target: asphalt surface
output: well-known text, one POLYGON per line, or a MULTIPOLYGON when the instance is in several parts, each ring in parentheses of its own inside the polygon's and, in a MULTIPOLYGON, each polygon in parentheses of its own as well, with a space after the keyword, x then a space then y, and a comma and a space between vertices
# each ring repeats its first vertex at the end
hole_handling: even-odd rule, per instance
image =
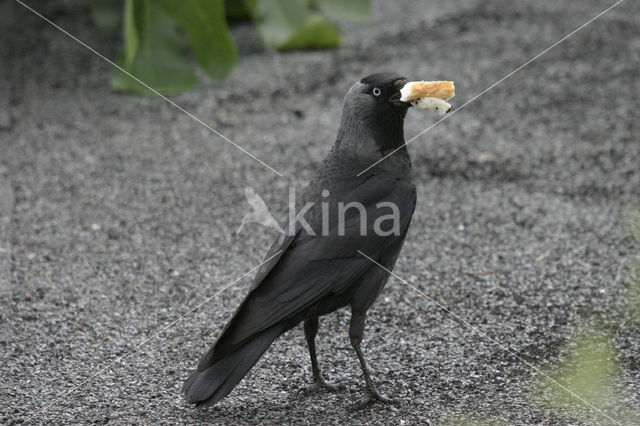
MULTIPOLYGON (((251 274, 179 321, 174 321, 259 264, 276 234, 253 224, 236 240, 232 236, 246 210, 243 188, 251 184, 280 218, 285 212, 289 186, 302 187, 333 143, 344 94, 353 82, 372 72, 393 70, 413 79, 448 79, 456 81, 455 109, 611 5, 605 1, 455 2, 426 6, 418 2, 377 2, 375 25, 343 24, 346 44, 337 50, 281 53, 264 52, 250 26, 233 28, 242 54, 231 78, 223 84, 203 78, 201 87, 171 98, 282 173, 280 177, 157 97, 113 93, 107 86, 108 64, 11 0, 0 3, 0 75, 2 82, 0 110, 0 423, 218 423, 437 424, 474 419, 517 424, 608 424, 612 421, 576 400, 571 412, 552 411, 544 400, 553 385, 539 374, 565 358, 574 331, 594 322, 612 335, 611 349, 620 368, 611 392, 624 397, 597 406, 612 418, 628 424, 640 405, 640 342, 628 310, 629 275, 638 250, 624 228, 625 219, 640 205, 640 122, 640 4, 627 0, 410 143, 419 188, 417 212, 394 273, 426 295, 393 278, 370 313, 363 348, 382 391, 402 401, 355 412, 348 406, 362 395, 363 380, 347 336, 348 311, 330 315, 321 320, 318 355, 328 377, 347 380, 345 392, 304 397, 297 395, 310 381, 310 368, 302 331, 298 328, 277 341, 239 386, 220 405, 201 411, 184 403, 181 385, 248 289, 251 274)), ((42 13, 111 59, 117 56, 119 42, 94 28, 83 1, 32 2, 42 13)), ((411 110, 405 127, 408 139, 438 120, 438 116, 411 110)))

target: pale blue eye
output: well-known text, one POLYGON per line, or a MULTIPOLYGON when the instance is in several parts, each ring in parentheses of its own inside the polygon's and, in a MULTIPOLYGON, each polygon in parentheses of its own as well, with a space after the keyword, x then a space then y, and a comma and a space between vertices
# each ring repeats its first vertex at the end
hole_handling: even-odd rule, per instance
POLYGON ((382 93, 382 90, 378 87, 374 87, 372 91, 372 94, 377 97, 378 95, 379 97, 382 93))

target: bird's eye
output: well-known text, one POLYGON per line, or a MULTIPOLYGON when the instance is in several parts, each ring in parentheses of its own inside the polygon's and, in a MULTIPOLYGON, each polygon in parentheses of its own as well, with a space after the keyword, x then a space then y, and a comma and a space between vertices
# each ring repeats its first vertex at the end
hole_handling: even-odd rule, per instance
POLYGON ((382 94, 382 90, 378 87, 374 87, 372 91, 372 94, 377 97, 381 95, 382 94))

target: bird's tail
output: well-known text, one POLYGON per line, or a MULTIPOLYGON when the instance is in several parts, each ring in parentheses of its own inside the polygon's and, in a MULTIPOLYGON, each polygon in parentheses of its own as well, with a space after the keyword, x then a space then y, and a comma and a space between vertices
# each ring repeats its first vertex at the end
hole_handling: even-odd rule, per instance
POLYGON ((183 386, 183 391, 188 402, 192 403, 212 405, 224 398, 242 379, 259 359, 275 339, 285 331, 285 327, 279 323, 258 334, 248 342, 233 352, 223 357, 201 371, 200 367, 190 375, 183 386))

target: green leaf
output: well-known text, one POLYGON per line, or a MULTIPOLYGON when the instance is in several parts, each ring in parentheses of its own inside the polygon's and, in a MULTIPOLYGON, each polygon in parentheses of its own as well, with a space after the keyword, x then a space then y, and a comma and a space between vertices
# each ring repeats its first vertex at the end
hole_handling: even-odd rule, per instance
MULTIPOLYGON (((194 86, 198 82, 191 66, 182 55, 177 40, 179 39, 174 22, 164 11, 149 0, 127 0, 125 7, 124 29, 125 43, 125 48, 118 61, 118 65, 157 91, 163 93, 173 93, 185 90, 194 86)), ((149 89, 117 68, 113 68, 110 75, 110 81, 113 88, 117 90, 145 93, 153 93, 149 89)))
POLYGON ((307 20, 309 13, 305 0, 256 0, 251 8, 253 17, 256 24, 266 46, 270 48, 276 48, 288 41, 293 33, 307 20))
POLYGON ((170 0, 153 0, 154 3, 161 7, 185 29, 189 35, 196 59, 205 71, 213 77, 222 79, 228 76, 236 62, 237 54, 235 44, 229 32, 226 22, 224 10, 224 0, 184 0, 180 1, 170 0))
POLYGON ((92 18, 97 25, 109 33, 116 34, 121 30, 122 20, 122 10, 123 4, 122 0, 93 0, 91 3, 91 12, 92 18))
MULTIPOLYGON (((616 355, 611 348, 611 338, 605 331, 597 329, 583 329, 575 336, 565 359, 549 369, 538 380, 538 388, 545 408, 574 419, 583 419, 586 413, 593 413, 580 399, 598 407, 616 407, 616 414, 610 414, 622 420, 631 413, 624 397, 624 393, 620 393, 616 384, 619 380, 620 367, 616 361, 616 355)), ((625 424, 630 424, 634 422, 621 421, 625 424)))
POLYGON ((329 19, 338 20, 345 20, 361 22, 371 22, 373 18, 372 12, 371 1, 369 0, 316 0, 315 2, 325 16, 326 15, 329 19))
POLYGON ((324 20, 320 15, 312 13, 309 8, 308 0, 254 0, 244 2, 251 11, 254 20, 266 46, 270 48, 291 49, 333 47, 339 44, 339 35, 335 27, 324 20))
MULTIPOLYGON (((554 378, 577 394, 597 405, 602 404, 605 400, 610 385, 614 377, 616 367, 612 360, 613 356, 609 351, 607 339, 603 337, 588 336, 579 340, 576 348, 571 351, 566 362, 554 378)), ((575 402, 573 396, 568 394, 562 389, 556 389, 557 394, 554 402, 567 405, 575 402)))
MULTIPOLYGON (((136 12, 133 0, 126 0, 124 7, 123 29, 124 49, 123 53, 124 57, 125 65, 127 68, 131 67, 135 59, 139 45, 138 31, 136 27, 136 12)), ((149 5, 147 1, 139 2, 139 14, 142 16, 147 16, 149 5)))
POLYGON ((304 25, 295 32, 286 43, 279 46, 280 50, 287 50, 311 48, 320 48, 335 47, 340 44, 340 36, 335 26, 325 20, 321 16, 316 14, 311 16, 304 25))

